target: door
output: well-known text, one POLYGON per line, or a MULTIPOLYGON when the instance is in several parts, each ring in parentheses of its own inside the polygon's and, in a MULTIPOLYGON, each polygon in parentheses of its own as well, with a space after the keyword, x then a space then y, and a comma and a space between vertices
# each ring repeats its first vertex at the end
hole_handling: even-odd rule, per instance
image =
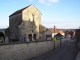
POLYGON ((28 37, 31 42, 32 40, 32 34, 28 34, 28 37))
POLYGON ((36 34, 33 34, 33 39, 36 40, 36 34))

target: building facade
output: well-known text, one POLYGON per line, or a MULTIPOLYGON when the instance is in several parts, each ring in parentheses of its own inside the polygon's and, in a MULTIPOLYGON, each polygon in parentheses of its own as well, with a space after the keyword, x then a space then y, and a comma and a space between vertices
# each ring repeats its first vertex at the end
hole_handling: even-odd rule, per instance
MULTIPOLYGON (((40 39, 39 37, 40 33, 41 17, 41 15, 42 15, 40 11, 33 5, 30 5, 26 7, 15 12, 9 16, 9 27, 10 35, 10 39, 15 39, 21 41, 26 40, 24 39, 31 41, 35 41, 39 39, 40 39)), ((45 29, 44 33, 45 35, 46 28, 43 29, 45 29)), ((44 38, 44 39, 45 39, 46 38, 44 38)), ((41 39, 42 37, 43 38, 42 36, 41 39)))

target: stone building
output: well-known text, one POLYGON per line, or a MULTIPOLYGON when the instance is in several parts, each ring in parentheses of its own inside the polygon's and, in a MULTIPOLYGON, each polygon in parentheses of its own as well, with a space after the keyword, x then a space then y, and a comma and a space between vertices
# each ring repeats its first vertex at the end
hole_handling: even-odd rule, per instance
POLYGON ((76 29, 75 36, 77 45, 80 51, 80 29, 76 29))
POLYGON ((46 28, 45 27, 41 25, 41 15, 42 15, 40 11, 33 5, 32 4, 28 6, 15 12, 9 16, 9 27, 10 39, 15 39, 21 41, 26 40, 33 41, 43 39, 43 41, 46 37, 45 34, 46 28), (41 33, 42 32, 44 33, 41 33))

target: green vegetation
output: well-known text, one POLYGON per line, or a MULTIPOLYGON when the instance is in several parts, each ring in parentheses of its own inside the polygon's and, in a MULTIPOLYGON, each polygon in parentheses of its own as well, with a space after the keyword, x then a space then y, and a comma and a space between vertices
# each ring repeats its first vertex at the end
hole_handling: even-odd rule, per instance
MULTIPOLYGON (((0 32, 0 37, 1 39, 2 36, 5 41, 5 37, 3 32, 0 32)), ((3 40, 0 39, 0 44, 1 43, 3 43, 3 40)))
POLYGON ((0 40, 0 43, 3 43, 3 40, 0 40))
POLYGON ((4 37, 4 36, 3 32, 0 32, 0 37, 4 37))

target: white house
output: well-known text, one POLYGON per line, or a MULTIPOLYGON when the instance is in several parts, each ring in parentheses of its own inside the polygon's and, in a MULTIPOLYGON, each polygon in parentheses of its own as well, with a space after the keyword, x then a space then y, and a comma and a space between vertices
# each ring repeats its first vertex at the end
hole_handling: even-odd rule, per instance
POLYGON ((52 28, 48 28, 50 29, 47 29, 45 35, 46 33, 46 38, 47 40, 51 40, 51 38, 52 38, 58 33, 58 29, 54 28, 56 29, 52 28))
POLYGON ((59 33, 64 36, 65 36, 65 34, 63 30, 59 30, 59 33))

